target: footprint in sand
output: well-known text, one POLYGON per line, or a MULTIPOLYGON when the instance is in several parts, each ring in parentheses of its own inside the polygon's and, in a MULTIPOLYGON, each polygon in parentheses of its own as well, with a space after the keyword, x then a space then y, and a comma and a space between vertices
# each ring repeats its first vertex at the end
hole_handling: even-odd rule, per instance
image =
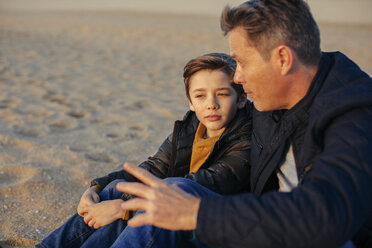
POLYGON ((76 127, 77 125, 76 121, 74 120, 70 120, 65 117, 61 117, 63 118, 59 118, 49 121, 48 120, 49 127, 51 131, 52 132, 56 132, 70 130, 76 127))
POLYGON ((14 132, 23 136, 30 137, 39 137, 43 135, 44 134, 48 133, 48 130, 45 129, 48 129, 44 126, 33 126, 35 127, 30 126, 18 125, 14 125, 13 128, 14 132))
POLYGON ((34 240, 21 238, 16 238, 18 239, 11 239, 0 241, 0 248, 4 248, 19 247, 25 247, 34 246, 39 243, 40 242, 38 242, 34 240))
POLYGON ((145 129, 145 127, 140 125, 133 125, 129 127, 130 130, 137 131, 144 131, 145 129))
POLYGON ((113 160, 109 154, 105 152, 94 152, 90 153, 87 153, 85 156, 87 159, 92 160, 96 162, 100 162, 109 163, 113 162, 113 160))
POLYGON ((95 124, 102 124, 106 123, 106 120, 105 119, 95 118, 91 120, 90 119, 90 123, 95 124))
POLYGON ((16 184, 22 183, 33 177, 36 173, 37 171, 36 169, 25 166, 19 165, 6 165, 8 166, 4 166, 0 167, 0 187, 8 186, 16 184))
POLYGON ((34 146, 36 145, 32 143, 24 140, 9 138, 10 137, 0 135, 0 152, 1 150, 3 154, 4 152, 4 156, 10 156, 9 151, 15 150, 17 151, 26 152, 30 152, 34 151, 37 146, 34 146))
POLYGON ((112 138, 112 139, 120 137, 120 134, 114 133, 110 133, 106 134, 107 139, 108 138, 112 138))
POLYGON ((50 127, 58 129, 68 129, 70 126, 69 122, 60 121, 58 122, 54 122, 50 124, 50 127))
POLYGON ((138 133, 134 132, 128 132, 130 133, 126 133, 125 136, 127 139, 140 139, 140 135, 138 133))
POLYGON ((19 150, 28 152, 32 152, 36 148, 35 144, 32 143, 24 140, 14 139, 10 139, 6 137, 0 136, 0 142, 1 142, 6 145, 11 147, 11 148, 19 150))
POLYGON ((79 119, 83 118, 88 116, 88 113, 83 111, 71 111, 66 114, 74 118, 79 119))
POLYGON ((48 92, 47 94, 43 96, 43 100, 44 99, 50 102, 55 103, 62 104, 66 104, 66 100, 65 97, 55 94, 57 93, 52 92, 48 92))
POLYGON ((36 79, 29 79, 25 81, 24 84, 29 85, 38 85, 42 82, 40 80, 36 79))
POLYGON ((20 99, 12 97, 10 98, 8 98, 0 101, 0 109, 4 109, 11 108, 17 105, 20 101, 20 99))
POLYGON ((15 111, 20 114, 25 115, 31 116, 35 118, 36 117, 46 117, 51 115, 52 113, 52 111, 50 111, 41 106, 36 105, 32 105, 28 104, 28 105, 19 106, 15 111))
POLYGON ((145 108, 149 106, 149 103, 146 101, 138 101, 134 102, 130 105, 126 107, 129 110, 140 110, 145 108))

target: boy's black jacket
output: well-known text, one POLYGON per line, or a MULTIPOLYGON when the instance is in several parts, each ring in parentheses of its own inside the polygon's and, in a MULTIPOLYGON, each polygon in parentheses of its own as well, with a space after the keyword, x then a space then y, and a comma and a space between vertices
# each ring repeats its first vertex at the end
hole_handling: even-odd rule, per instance
MULTIPOLYGON (((232 194, 249 190, 249 181, 250 165, 249 161, 251 144, 250 141, 252 126, 250 114, 251 103, 247 103, 243 109, 238 110, 234 118, 229 124, 220 138, 215 144, 208 157, 197 173, 189 173, 193 141, 199 122, 194 112, 188 111, 182 121, 175 121, 173 132, 162 144, 155 155, 151 156, 145 161, 138 166, 143 168, 159 178, 174 177, 185 177, 194 181, 220 194, 232 194)), ((95 179, 91 182, 91 186, 98 186, 100 192, 109 183, 117 179, 124 179, 130 182, 138 180, 123 170, 120 170, 109 174, 103 177, 95 179)), ((123 194, 123 199, 129 198, 130 196, 123 194)))

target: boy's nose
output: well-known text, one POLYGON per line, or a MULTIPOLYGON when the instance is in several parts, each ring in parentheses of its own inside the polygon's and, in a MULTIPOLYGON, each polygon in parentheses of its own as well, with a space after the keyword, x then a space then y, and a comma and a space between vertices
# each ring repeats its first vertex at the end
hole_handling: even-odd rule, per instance
POLYGON ((211 97, 208 102, 208 109, 213 109, 211 110, 217 109, 219 105, 218 106, 217 99, 215 97, 211 97))

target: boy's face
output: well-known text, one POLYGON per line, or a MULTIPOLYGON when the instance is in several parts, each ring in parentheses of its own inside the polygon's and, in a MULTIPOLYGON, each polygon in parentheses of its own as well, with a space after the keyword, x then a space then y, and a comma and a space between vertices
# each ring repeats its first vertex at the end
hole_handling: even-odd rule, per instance
POLYGON ((193 75, 190 80, 190 88, 189 86, 190 100, 189 104, 191 110, 195 112, 198 119, 206 128, 208 137, 218 136, 222 128, 226 127, 236 114, 238 108, 244 107, 247 98, 241 99, 238 103, 237 98, 237 93, 231 85, 229 76, 225 73, 219 70, 201 70, 193 75))

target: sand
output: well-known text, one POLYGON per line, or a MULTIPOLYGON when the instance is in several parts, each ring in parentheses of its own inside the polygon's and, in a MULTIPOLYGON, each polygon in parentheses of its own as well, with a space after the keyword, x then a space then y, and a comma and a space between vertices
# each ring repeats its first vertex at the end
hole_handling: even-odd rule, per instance
MULTIPOLYGON (((218 18, 184 15, 147 14, 123 12, 0 12, 0 247, 31 247, 64 222, 74 213, 82 192, 88 187, 91 179, 121 168, 122 161, 141 162, 155 151, 171 131, 174 120, 182 118, 188 106, 184 94, 182 75, 183 66, 191 58, 209 52, 228 52, 228 43, 219 29, 218 18)), ((327 51, 342 50, 368 73, 372 74, 372 25, 361 26, 340 24, 321 24, 323 50, 327 51)))

